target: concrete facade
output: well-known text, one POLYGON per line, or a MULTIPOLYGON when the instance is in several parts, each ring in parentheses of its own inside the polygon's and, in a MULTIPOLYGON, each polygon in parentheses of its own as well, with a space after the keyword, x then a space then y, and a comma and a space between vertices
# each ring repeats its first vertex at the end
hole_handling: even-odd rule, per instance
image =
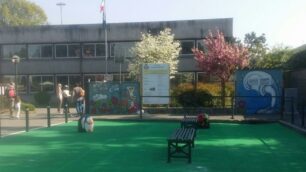
MULTIPOLYGON (((196 40, 203 39, 209 30, 213 30, 217 28, 224 33, 226 37, 233 37, 233 19, 226 19, 195 20, 183 21, 155 22, 131 23, 108 23, 107 30, 108 43, 130 41, 139 41, 141 33, 149 32, 153 33, 158 32, 164 28, 169 27, 175 35, 175 39, 182 40, 196 40)), ((104 32, 102 24, 93 24, 91 25, 66 25, 46 26, 24 27, 20 27, 0 28, 0 45, 19 44, 49 44, 72 43, 81 43, 99 42, 104 43, 104 32)), ((70 74, 103 73, 105 70, 105 60, 97 58, 89 59, 81 58, 71 58, 59 59, 55 58, 47 59, 30 59, 23 56, 21 62, 18 67, 18 72, 26 75, 47 74, 70 74)), ((179 71, 197 71, 193 57, 188 58, 181 57, 179 64, 179 71)), ((13 65, 10 60, 0 58, 0 75, 12 75, 14 71, 13 65)), ((117 73, 119 69, 119 65, 110 60, 108 60, 108 73, 117 73)), ((127 72, 127 65, 126 63, 122 65, 122 72, 127 72)))

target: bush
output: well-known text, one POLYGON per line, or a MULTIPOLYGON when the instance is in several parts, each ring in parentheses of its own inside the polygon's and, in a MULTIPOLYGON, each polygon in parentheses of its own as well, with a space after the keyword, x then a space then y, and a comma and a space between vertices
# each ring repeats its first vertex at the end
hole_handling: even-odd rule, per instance
MULTIPOLYGON (((212 83, 198 83, 197 88, 197 93, 195 94, 201 94, 201 92, 204 92, 210 96, 212 100, 211 104, 207 104, 207 106, 221 106, 221 87, 220 82, 216 82, 212 83)), ((181 83, 183 84, 179 84, 176 88, 172 90, 172 94, 171 95, 175 97, 180 95, 186 92, 192 91, 195 89, 193 85, 190 83, 181 83)), ((234 94, 234 84, 230 82, 228 82, 227 84, 226 82, 225 89, 226 93, 225 96, 233 96, 234 94)), ((174 106, 181 105, 181 104, 178 99, 172 99, 171 105, 174 106)), ((230 104, 231 103, 231 99, 227 98, 226 99, 226 104, 230 104)), ((207 95, 203 95, 204 98, 207 95)))
POLYGON ((212 101, 213 97, 211 94, 204 90, 199 90, 195 91, 193 90, 189 90, 184 92, 179 95, 178 96, 178 102, 181 106, 186 107, 199 107, 197 106, 206 107, 211 107, 212 105, 212 101))
POLYGON ((38 104, 36 105, 43 106, 49 105, 51 97, 51 95, 46 92, 39 92, 35 94, 34 96, 35 102, 38 104))
POLYGON ((29 111, 35 111, 36 107, 32 104, 24 102, 22 102, 21 105, 21 110, 24 111, 27 109, 29 109, 29 111))

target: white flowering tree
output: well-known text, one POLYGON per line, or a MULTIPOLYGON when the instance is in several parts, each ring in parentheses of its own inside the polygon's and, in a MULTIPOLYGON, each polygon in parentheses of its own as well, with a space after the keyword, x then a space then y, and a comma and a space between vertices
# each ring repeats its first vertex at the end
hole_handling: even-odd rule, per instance
POLYGON ((157 35, 153 35, 149 33, 143 33, 141 36, 141 41, 136 43, 134 47, 131 50, 135 57, 131 60, 129 64, 129 68, 130 76, 135 77, 139 76, 140 70, 141 65, 145 63, 162 63, 169 64, 170 68, 170 75, 176 73, 177 71, 178 59, 181 48, 179 41, 174 40, 174 34, 171 33, 171 29, 167 28, 163 30, 157 35))

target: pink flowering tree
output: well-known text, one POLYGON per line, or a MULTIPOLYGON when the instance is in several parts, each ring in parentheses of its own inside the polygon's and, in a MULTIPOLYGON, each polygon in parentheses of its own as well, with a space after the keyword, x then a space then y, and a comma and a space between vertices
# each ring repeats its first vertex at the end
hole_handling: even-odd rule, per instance
POLYGON ((208 34, 204 41, 204 45, 206 50, 204 52, 198 49, 193 49, 193 53, 197 62, 199 68, 204 72, 211 75, 217 76, 221 81, 221 89, 222 105, 225 106, 225 84, 229 79, 231 75, 235 72, 235 70, 243 68, 247 66, 248 62, 247 58, 248 56, 248 52, 246 48, 241 45, 238 45, 231 43, 226 42, 223 33, 217 30, 215 35, 210 30, 208 34))

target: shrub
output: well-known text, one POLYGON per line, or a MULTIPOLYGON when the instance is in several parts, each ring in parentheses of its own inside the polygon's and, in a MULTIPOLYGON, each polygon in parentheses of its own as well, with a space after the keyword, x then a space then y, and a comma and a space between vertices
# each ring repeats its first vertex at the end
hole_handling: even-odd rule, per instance
MULTIPOLYGON (((221 87, 220 82, 214 82, 212 83, 198 83, 197 88, 197 94, 201 94, 201 92, 205 92, 210 95, 210 96, 212 100, 212 104, 208 104, 207 106, 221 106, 221 97, 220 99, 221 91, 221 87)), ((172 90, 172 94, 171 95, 175 97, 180 95, 185 92, 190 91, 192 91, 196 88, 190 83, 182 83, 172 90)), ((234 86, 233 84, 229 82, 230 83, 226 83, 226 87, 225 89, 226 93, 225 96, 233 96, 234 94, 234 86)), ((172 99, 172 106, 182 105, 181 104, 178 99, 172 99)), ((229 98, 226 98, 226 104, 230 104, 231 102, 229 98)))
POLYGON ((22 102, 21 105, 21 110, 24 111, 27 109, 29 109, 29 111, 35 111, 36 107, 32 104, 24 102, 22 102))
POLYGON ((189 90, 184 92, 179 95, 178 96, 178 102, 181 106, 186 107, 199 107, 197 106, 206 107, 211 107, 212 105, 212 98, 213 98, 211 94, 204 90, 199 90, 195 91, 193 90, 189 90))
POLYGON ((46 92, 39 92, 35 94, 34 96, 35 102, 38 104, 36 105, 44 106, 49 105, 50 99, 51 99, 51 95, 46 92))

